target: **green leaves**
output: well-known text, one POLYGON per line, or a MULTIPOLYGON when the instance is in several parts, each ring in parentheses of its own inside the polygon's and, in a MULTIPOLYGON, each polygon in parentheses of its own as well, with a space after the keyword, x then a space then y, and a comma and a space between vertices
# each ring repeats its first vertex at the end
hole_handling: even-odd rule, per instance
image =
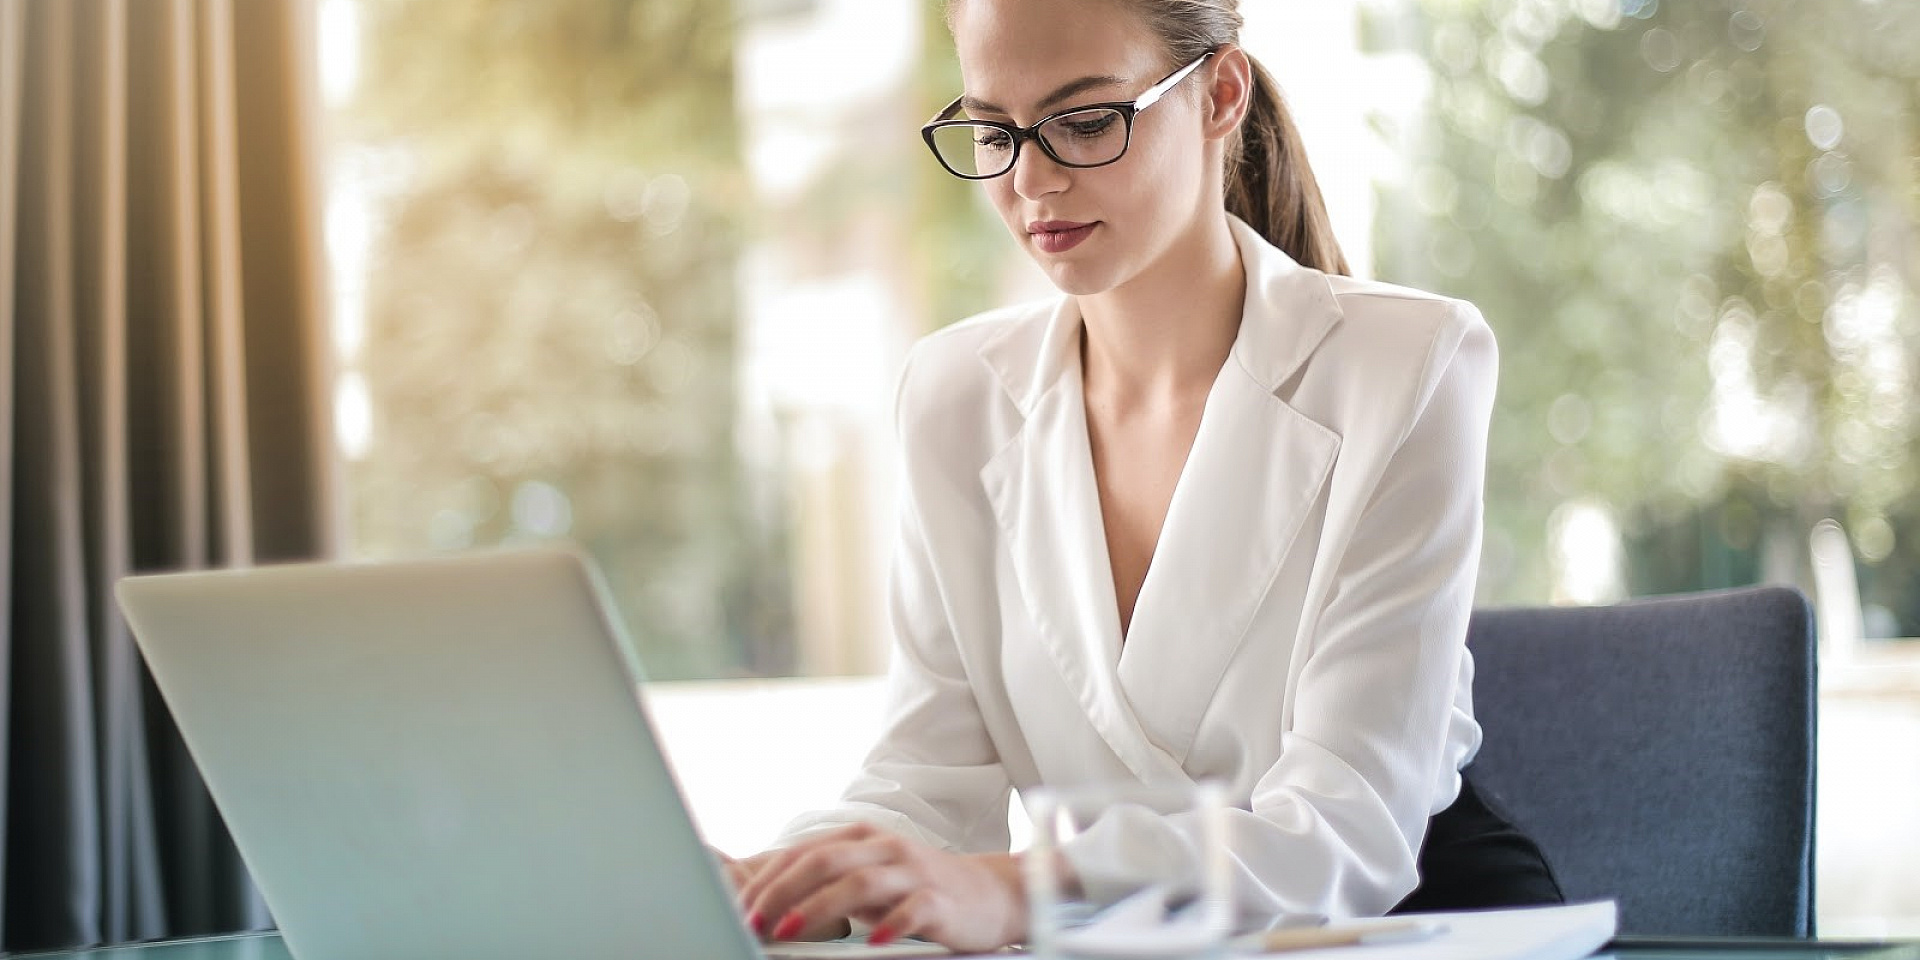
POLYGON ((1546 540, 1552 512, 1575 500, 1603 502, 1627 534, 1633 588, 1654 591, 1719 586, 1772 550, 1777 575, 1806 571, 1805 532, 1824 515, 1896 531, 1895 547, 1864 558, 1882 565, 1876 581, 1912 631, 1920 627, 1920 557, 1912 461, 1920 451, 1914 387, 1920 364, 1914 224, 1920 220, 1913 161, 1920 118, 1920 15, 1911 5, 1848 2, 1658 3, 1653 0, 1493 0, 1475 4, 1422 0, 1408 6, 1414 46, 1435 71, 1429 126, 1408 148, 1426 167, 1382 197, 1378 264, 1383 277, 1455 293, 1479 303, 1501 337, 1505 364, 1488 482, 1492 525, 1516 558, 1482 585, 1488 598, 1537 601, 1553 592, 1546 540), (1680 571, 1650 555, 1678 529, 1704 530, 1698 562, 1680 571), (1726 536, 1711 519, 1739 502, 1757 536, 1726 536), (1590 410, 1585 430, 1555 429, 1553 410, 1590 410))

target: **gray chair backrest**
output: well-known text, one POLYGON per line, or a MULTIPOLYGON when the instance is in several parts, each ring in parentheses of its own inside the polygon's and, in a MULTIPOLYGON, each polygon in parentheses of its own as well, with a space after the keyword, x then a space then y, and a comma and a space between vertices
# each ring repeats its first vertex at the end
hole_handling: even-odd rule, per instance
POLYGON ((1638 601, 1607 607, 1482 610, 1473 615, 1468 642, 1476 661, 1475 712, 1485 732, 1484 746, 1471 767, 1474 782, 1540 844, 1569 899, 1616 898, 1622 934, 1656 935, 1812 936, 1815 686, 1812 612, 1804 596, 1791 588, 1761 587, 1638 601))

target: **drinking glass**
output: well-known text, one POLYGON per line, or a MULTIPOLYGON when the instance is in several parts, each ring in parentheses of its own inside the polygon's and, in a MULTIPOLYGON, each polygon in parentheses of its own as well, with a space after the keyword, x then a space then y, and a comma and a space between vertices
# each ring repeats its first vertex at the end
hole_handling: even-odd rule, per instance
POLYGON ((1031 846, 1023 861, 1030 906, 1029 949, 1044 960, 1167 960, 1220 955, 1234 925, 1226 844, 1226 796, 1221 784, 1205 781, 1174 784, 1111 783, 1031 790, 1024 801, 1033 829, 1031 846))

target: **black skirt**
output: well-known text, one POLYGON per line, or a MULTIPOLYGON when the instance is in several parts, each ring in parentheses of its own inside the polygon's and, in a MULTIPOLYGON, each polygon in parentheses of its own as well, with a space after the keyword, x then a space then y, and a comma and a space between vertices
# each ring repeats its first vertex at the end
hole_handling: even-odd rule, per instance
POLYGON ((1432 817, 1417 861, 1421 884, 1390 912, 1395 914, 1479 909, 1565 903, 1564 895, 1540 848, 1484 799, 1463 770, 1459 796, 1449 807, 1432 817))

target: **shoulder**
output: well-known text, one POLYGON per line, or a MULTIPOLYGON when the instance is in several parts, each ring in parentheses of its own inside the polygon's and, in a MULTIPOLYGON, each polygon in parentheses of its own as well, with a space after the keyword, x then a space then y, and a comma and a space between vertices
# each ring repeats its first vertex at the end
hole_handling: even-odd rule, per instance
POLYGON ((903 437, 912 435, 917 427, 933 424, 948 426, 978 418, 997 405, 1010 402, 1006 386, 984 358, 987 349, 1039 352, 1057 297, 1011 305, 973 315, 920 338, 909 350, 899 380, 896 411, 903 437))
POLYGON ((1344 324, 1356 334, 1369 340, 1385 338, 1437 341, 1443 344, 1456 344, 1470 337, 1482 337, 1491 342, 1492 332, 1478 309, 1469 301, 1395 284, 1328 274, 1328 285, 1342 311, 1344 324))
POLYGON ((1328 275, 1328 284, 1343 314, 1334 340, 1350 361, 1377 372, 1391 372, 1420 385, 1422 392, 1430 391, 1448 370, 1465 366, 1481 374, 1497 366, 1497 349, 1492 329, 1476 306, 1467 300, 1389 283, 1328 275))
POLYGON ((1294 399, 1303 408, 1352 440, 1376 433, 1384 440, 1403 438, 1439 395, 1460 399, 1468 411, 1490 406, 1498 382, 1498 352, 1492 329, 1474 304, 1465 300, 1394 284, 1330 275, 1325 279, 1342 313, 1306 370, 1294 399))

